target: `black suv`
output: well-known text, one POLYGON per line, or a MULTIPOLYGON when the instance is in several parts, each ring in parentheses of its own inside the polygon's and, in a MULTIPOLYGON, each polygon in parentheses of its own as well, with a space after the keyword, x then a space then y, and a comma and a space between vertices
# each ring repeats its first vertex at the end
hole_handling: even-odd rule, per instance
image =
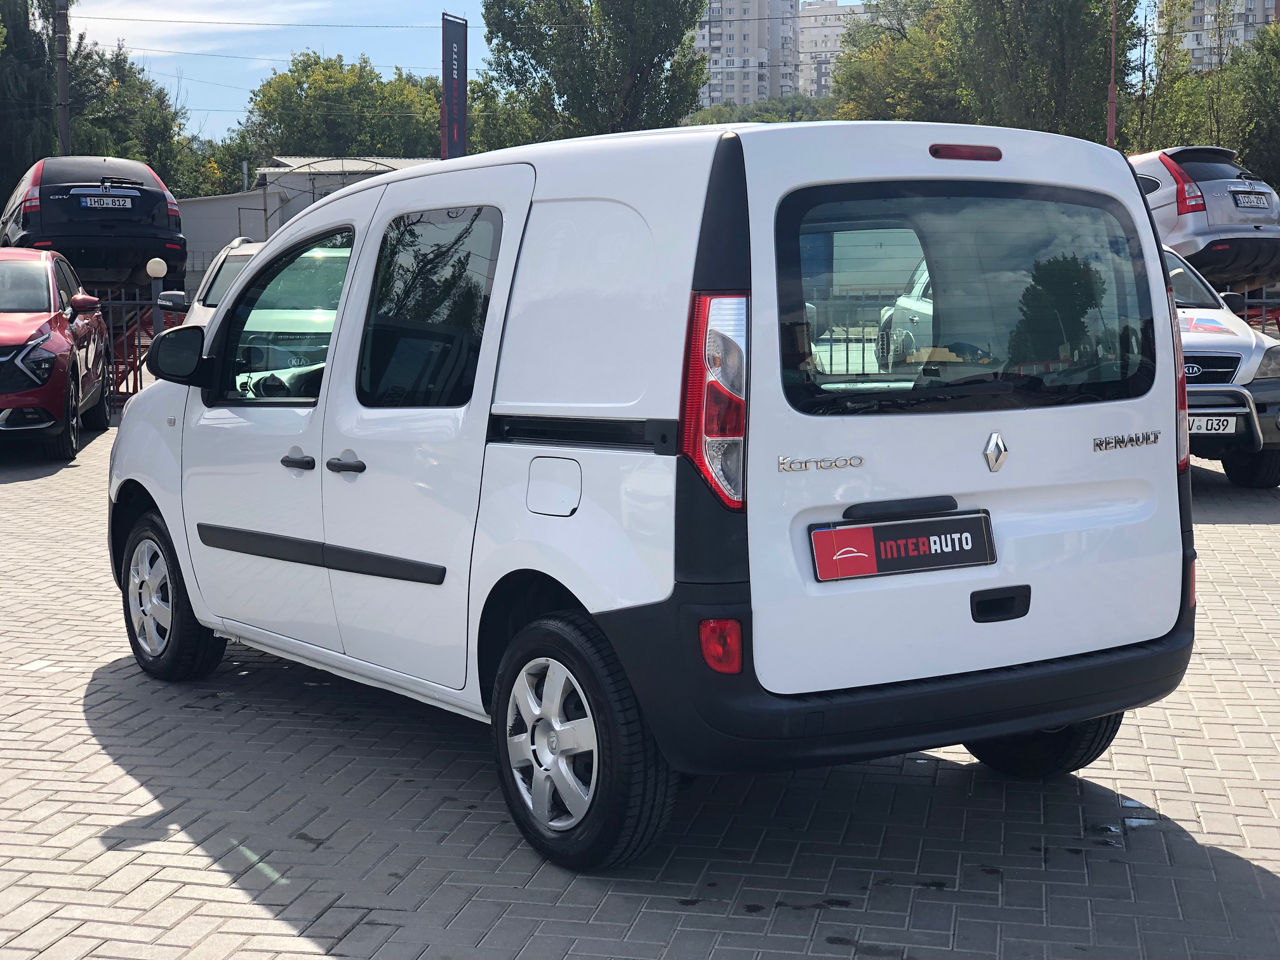
POLYGON ((186 242, 181 233, 180 211, 174 197, 150 167, 139 161, 108 157, 69 156, 41 159, 24 175, 0 213, 0 245, 54 249, 70 260, 81 279, 90 282, 149 283, 145 265, 157 256, 167 262, 166 286, 180 286, 185 276, 186 242))

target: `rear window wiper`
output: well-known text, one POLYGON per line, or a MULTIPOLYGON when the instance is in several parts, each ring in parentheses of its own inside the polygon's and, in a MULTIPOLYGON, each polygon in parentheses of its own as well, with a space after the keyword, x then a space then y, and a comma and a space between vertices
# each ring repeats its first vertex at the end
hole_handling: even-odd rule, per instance
POLYGON ((101 178, 100 184, 115 184, 142 187, 146 185, 140 180, 131 178, 115 176, 105 176, 101 178))

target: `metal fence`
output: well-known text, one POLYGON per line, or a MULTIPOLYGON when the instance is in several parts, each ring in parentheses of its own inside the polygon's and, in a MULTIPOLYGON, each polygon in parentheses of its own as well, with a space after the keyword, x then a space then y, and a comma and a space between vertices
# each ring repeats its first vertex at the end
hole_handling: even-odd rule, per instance
POLYGON ((108 327, 111 346, 109 384, 112 405, 118 409, 131 396, 143 387, 143 364, 153 337, 163 329, 181 322, 181 316, 164 312, 158 304, 162 283, 154 280, 150 287, 122 284, 86 286, 86 292, 99 299, 101 311, 108 327))

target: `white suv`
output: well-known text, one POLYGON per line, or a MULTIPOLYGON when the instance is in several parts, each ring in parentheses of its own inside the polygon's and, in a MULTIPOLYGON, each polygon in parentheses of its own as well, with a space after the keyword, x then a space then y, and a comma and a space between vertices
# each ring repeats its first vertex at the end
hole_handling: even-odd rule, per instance
POLYGON ((490 722, 502 789, 524 836, 550 859, 579 868, 629 859, 659 833, 672 807, 679 775, 833 763, 960 743, 1008 775, 1051 776, 1087 765, 1110 745, 1125 711, 1173 691, 1191 656, 1194 606, 1185 399, 1162 258, 1138 187, 1123 157, 1096 145, 1032 132, 946 125, 829 123, 692 128, 534 145, 388 174, 329 196, 281 228, 230 288, 207 328, 179 327, 156 338, 148 363, 159 381, 130 402, 112 454, 110 544, 132 649, 145 672, 174 681, 210 674, 228 638, 490 722), (867 340, 868 362, 818 363, 816 319, 881 309, 860 291, 902 290, 923 257, 932 283, 931 341, 883 372, 867 340))

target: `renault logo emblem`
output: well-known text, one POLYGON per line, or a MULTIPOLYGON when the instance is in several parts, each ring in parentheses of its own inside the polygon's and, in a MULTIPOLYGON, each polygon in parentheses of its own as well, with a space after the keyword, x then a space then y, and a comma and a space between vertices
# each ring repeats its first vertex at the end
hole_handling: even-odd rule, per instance
POLYGON ((1008 448, 998 432, 993 432, 990 436, 984 449, 984 455, 990 472, 998 472, 1008 456, 1008 448))

